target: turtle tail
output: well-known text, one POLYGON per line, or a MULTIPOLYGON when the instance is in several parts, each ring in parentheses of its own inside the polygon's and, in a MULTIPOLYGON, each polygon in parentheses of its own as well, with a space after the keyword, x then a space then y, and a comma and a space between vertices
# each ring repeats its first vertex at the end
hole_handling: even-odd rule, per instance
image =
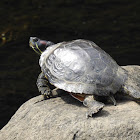
POLYGON ((140 82, 139 78, 140 80, 140 75, 136 74, 138 75, 135 74, 133 75, 128 72, 127 74, 128 74, 126 81, 125 81, 123 86, 122 87, 122 91, 127 94, 136 99, 138 99, 139 102, 140 100, 140 82))

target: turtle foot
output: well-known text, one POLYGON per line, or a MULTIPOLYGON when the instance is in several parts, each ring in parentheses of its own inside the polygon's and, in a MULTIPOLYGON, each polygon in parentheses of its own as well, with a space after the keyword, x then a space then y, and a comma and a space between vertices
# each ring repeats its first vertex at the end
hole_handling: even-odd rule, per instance
POLYGON ((87 112, 86 114, 86 118, 93 117, 93 115, 97 113, 103 109, 104 105, 103 103, 98 102, 98 104, 93 106, 94 107, 90 107, 87 112))
POLYGON ((48 89, 42 94, 45 100, 50 98, 53 97, 57 97, 58 95, 57 89, 59 88, 56 88, 52 90, 48 89))
POLYGON ((88 117, 92 117, 93 115, 94 114, 95 114, 101 110, 103 110, 101 109, 105 106, 104 103, 102 103, 98 101, 95 100, 92 95, 89 95, 88 97, 87 95, 83 102, 83 103, 87 108, 88 106, 88 110, 86 114, 87 119, 88 117))

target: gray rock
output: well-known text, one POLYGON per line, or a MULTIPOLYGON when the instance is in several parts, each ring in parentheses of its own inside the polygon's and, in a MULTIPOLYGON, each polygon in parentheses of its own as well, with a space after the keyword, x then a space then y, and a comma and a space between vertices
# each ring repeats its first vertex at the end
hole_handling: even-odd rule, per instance
MULTIPOLYGON (((95 114, 93 118, 86 119, 85 115, 87 110, 82 104, 67 94, 60 97, 49 99, 41 102, 42 96, 38 96, 28 101, 22 105, 8 123, 0 132, 0 140, 140 140, 140 105, 131 99, 124 97, 126 96, 121 96, 121 99, 116 101, 118 102, 117 106, 113 106, 112 104, 107 103, 103 110, 97 114, 95 114)), ((125 66, 124 68, 128 70, 132 74, 136 75, 140 75, 140 66, 125 66)))

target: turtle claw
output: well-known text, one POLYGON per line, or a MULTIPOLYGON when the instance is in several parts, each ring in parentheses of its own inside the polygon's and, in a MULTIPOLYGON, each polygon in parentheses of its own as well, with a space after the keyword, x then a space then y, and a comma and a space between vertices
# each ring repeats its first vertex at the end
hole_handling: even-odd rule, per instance
POLYGON ((117 104, 117 103, 113 95, 109 95, 110 100, 113 102, 114 106, 118 105, 117 104))
POLYGON ((99 106, 99 103, 98 106, 94 106, 89 108, 86 114, 86 118, 93 117, 93 115, 97 113, 103 109, 104 105, 102 102, 99 106))
POLYGON ((49 98, 58 96, 57 88, 56 88, 52 90, 48 89, 42 94, 44 98, 45 99, 49 99, 49 98))
POLYGON ((87 108, 88 106, 88 112, 86 114, 86 118, 92 117, 93 115, 97 113, 101 110, 103 110, 101 109, 105 106, 104 103, 100 102, 95 100, 92 95, 88 95, 88 97, 87 95, 83 102, 83 103, 87 108))
POLYGON ((49 98, 47 95, 43 94, 42 93, 43 97, 44 100, 50 99, 49 98))
POLYGON ((45 100, 50 98, 51 96, 51 90, 50 89, 46 89, 43 93, 42 91, 41 93, 43 96, 45 100))

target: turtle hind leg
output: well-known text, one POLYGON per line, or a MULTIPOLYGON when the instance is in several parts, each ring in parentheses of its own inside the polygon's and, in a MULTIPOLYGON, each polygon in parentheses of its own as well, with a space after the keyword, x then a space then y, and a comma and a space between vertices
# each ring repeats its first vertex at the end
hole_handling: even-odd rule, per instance
POLYGON ((52 86, 49 82, 48 80, 43 73, 44 72, 40 73, 40 75, 38 77, 37 82, 37 86, 40 93, 41 91, 42 96, 43 94, 44 99, 47 99, 51 97, 55 97, 58 96, 57 88, 53 87, 55 86, 52 87, 52 86), (54 88, 52 89, 52 91, 50 87, 54 88))
POLYGON ((84 106, 88 107, 88 111, 86 115, 88 117, 86 118, 90 117, 94 116, 92 115, 95 114, 101 110, 102 110, 102 109, 105 105, 103 103, 99 102, 94 99, 93 95, 90 95, 86 96, 83 102, 84 106))

